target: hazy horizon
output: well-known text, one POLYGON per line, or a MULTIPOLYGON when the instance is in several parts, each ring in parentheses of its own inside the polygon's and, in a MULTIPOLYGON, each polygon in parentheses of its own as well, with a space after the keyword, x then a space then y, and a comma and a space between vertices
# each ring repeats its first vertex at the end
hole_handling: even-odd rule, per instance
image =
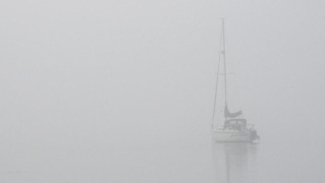
MULTIPOLYGON (((78 177, 64 177, 65 167, 64 161, 70 161, 76 152, 80 152, 73 161, 82 163, 68 167, 66 172, 74 169, 77 176, 87 171, 82 166, 93 167, 88 180, 95 177, 104 178, 94 182, 109 181, 112 175, 114 182, 129 182, 123 176, 129 176, 124 167, 114 168, 129 157, 128 150, 139 154, 145 147, 149 153, 157 146, 165 149, 159 154, 169 153, 168 149, 192 144, 195 150, 188 157, 204 157, 202 162, 196 161, 200 177, 210 176, 207 181, 212 177, 209 162, 209 144, 210 123, 212 112, 221 27, 221 18, 225 18, 227 59, 236 73, 236 83, 240 105, 249 123, 254 123, 264 144, 287 143, 302 141, 316 142, 318 148, 323 149, 324 114, 325 72, 325 43, 324 2, 319 0, 313 2, 276 0, 268 2, 246 1, 205 1, 183 0, 154 2, 145 0, 137 1, 122 0, 118 1, 23 1, 1 1, 0 68, 1 103, 0 118, 0 142, 2 149, 0 172, 16 171, 33 172, 44 169, 40 181, 54 176, 53 182, 75 181, 82 182, 78 177), (50 173, 52 166, 63 174, 57 177, 50 173), (104 172, 96 173, 96 167, 104 172), (92 159, 93 152, 98 159, 92 159), (53 157, 53 162, 45 161, 53 157)), ((189 181, 168 173, 158 176, 156 182, 182 182, 189 181)), ((161 172, 148 167, 141 168, 141 160, 132 163, 140 166, 140 170, 161 172)), ((133 182, 156 179, 140 179, 135 172, 133 182)), ((165 160, 171 163, 180 159, 165 156, 165 160)), ((163 163, 155 166, 162 168, 168 166, 163 163)), ((325 164, 317 165, 315 169, 322 169, 325 164)), ((196 170, 189 168, 187 174, 196 170)), ((317 147, 308 147, 311 152, 317 147)), ((309 151, 305 156, 313 156, 309 151)), ((176 164, 172 169, 178 170, 176 164)), ((30 177, 30 182, 36 181, 30 177)))

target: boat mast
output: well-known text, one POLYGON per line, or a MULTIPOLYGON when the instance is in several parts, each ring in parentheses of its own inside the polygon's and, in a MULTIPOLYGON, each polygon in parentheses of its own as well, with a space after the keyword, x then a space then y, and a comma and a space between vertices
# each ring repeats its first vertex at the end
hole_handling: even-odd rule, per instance
MULTIPOLYGON (((220 40, 220 47, 218 63, 217 70, 217 76, 215 88, 214 104, 213 109, 212 119, 211 123, 211 127, 214 128, 214 122, 216 106, 217 95, 218 87, 219 78, 220 72, 219 74, 221 58, 221 54, 223 54, 224 62, 224 67, 225 67, 225 48, 224 24, 224 20, 222 17, 222 26, 220 40)), ((224 69, 225 79, 225 84, 226 82, 226 68, 225 68, 224 69)), ((226 92, 226 83, 225 85, 225 92, 226 92)), ((225 104, 226 102, 227 104, 226 100, 227 99, 225 99, 225 104)), ((226 97, 226 93, 225 96, 226 97)))
POLYGON ((242 113, 242 111, 240 111, 233 113, 229 112, 227 104, 227 73, 228 75, 227 70, 226 63, 226 59, 225 36, 225 32, 224 19, 222 19, 222 49, 224 50, 222 50, 224 65, 224 81, 225 103, 225 120, 227 120, 229 118, 236 118, 236 117, 241 115, 242 113))
MULTIPOLYGON (((224 19, 222 19, 222 40, 223 40, 222 44, 223 42, 222 46, 223 44, 222 50, 224 65, 224 81, 225 89, 224 87, 225 91, 225 105, 227 108, 227 77, 226 62, 225 46, 225 32, 224 23, 224 19)), ((227 120, 227 117, 226 118, 227 120)))

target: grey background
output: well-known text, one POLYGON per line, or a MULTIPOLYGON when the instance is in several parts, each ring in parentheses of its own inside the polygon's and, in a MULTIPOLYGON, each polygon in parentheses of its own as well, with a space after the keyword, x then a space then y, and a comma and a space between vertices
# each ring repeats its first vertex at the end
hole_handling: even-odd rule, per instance
MULTIPOLYGON (((109 1, 13 1, 0 1, 0 99, 1 103, 0 118, 0 172, 5 172, 1 177, 9 182, 38 182, 50 182, 90 182, 139 182, 143 181, 160 182, 213 181, 210 140, 210 128, 219 44, 222 16, 226 22, 227 59, 233 64, 241 106, 246 118, 255 125, 265 144, 282 144, 278 147, 282 152, 292 149, 289 153, 279 153, 287 157, 300 152, 299 159, 314 157, 310 162, 316 163, 323 151, 324 111, 324 57, 324 32, 325 1, 237 1, 233 0, 221 1, 167 0, 163 1, 129 0, 109 1), (306 142, 309 146, 308 151, 295 150, 289 146, 296 142, 306 142)), ((314 166, 314 172, 324 167, 324 162, 314 166)), ((275 152, 267 151, 269 157, 275 152)), ((311 173, 305 176, 315 177, 311 173)))

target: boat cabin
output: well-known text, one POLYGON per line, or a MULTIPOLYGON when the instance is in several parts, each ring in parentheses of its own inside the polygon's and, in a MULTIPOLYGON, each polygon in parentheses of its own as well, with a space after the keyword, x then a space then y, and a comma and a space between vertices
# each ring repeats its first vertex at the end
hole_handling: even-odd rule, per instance
POLYGON ((243 131, 246 127, 247 122, 246 119, 238 118, 240 119, 229 119, 225 121, 224 125, 224 129, 231 129, 241 131, 243 131))

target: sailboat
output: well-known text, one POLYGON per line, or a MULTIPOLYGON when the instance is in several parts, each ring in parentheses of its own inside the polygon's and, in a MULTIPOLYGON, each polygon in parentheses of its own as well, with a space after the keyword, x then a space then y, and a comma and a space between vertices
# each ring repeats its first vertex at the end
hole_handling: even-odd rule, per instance
POLYGON ((225 41, 225 32, 224 19, 222 19, 222 25, 220 47, 221 51, 220 52, 217 73, 216 85, 215 94, 211 127, 212 136, 215 142, 252 142, 260 139, 256 131, 253 126, 255 125, 247 124, 247 120, 243 116, 242 110, 235 112, 230 112, 228 105, 228 101, 227 78, 228 73, 227 72, 226 62, 225 41), (223 84, 224 90, 223 101, 219 101, 222 103, 217 103, 218 95, 218 88, 221 81, 218 77, 223 76, 223 84), (216 122, 216 108, 217 104, 223 104, 223 116, 221 120, 216 122), (223 73, 220 73, 220 65, 223 64, 223 73), (220 123, 221 121, 223 121, 223 125, 215 125, 220 123))

